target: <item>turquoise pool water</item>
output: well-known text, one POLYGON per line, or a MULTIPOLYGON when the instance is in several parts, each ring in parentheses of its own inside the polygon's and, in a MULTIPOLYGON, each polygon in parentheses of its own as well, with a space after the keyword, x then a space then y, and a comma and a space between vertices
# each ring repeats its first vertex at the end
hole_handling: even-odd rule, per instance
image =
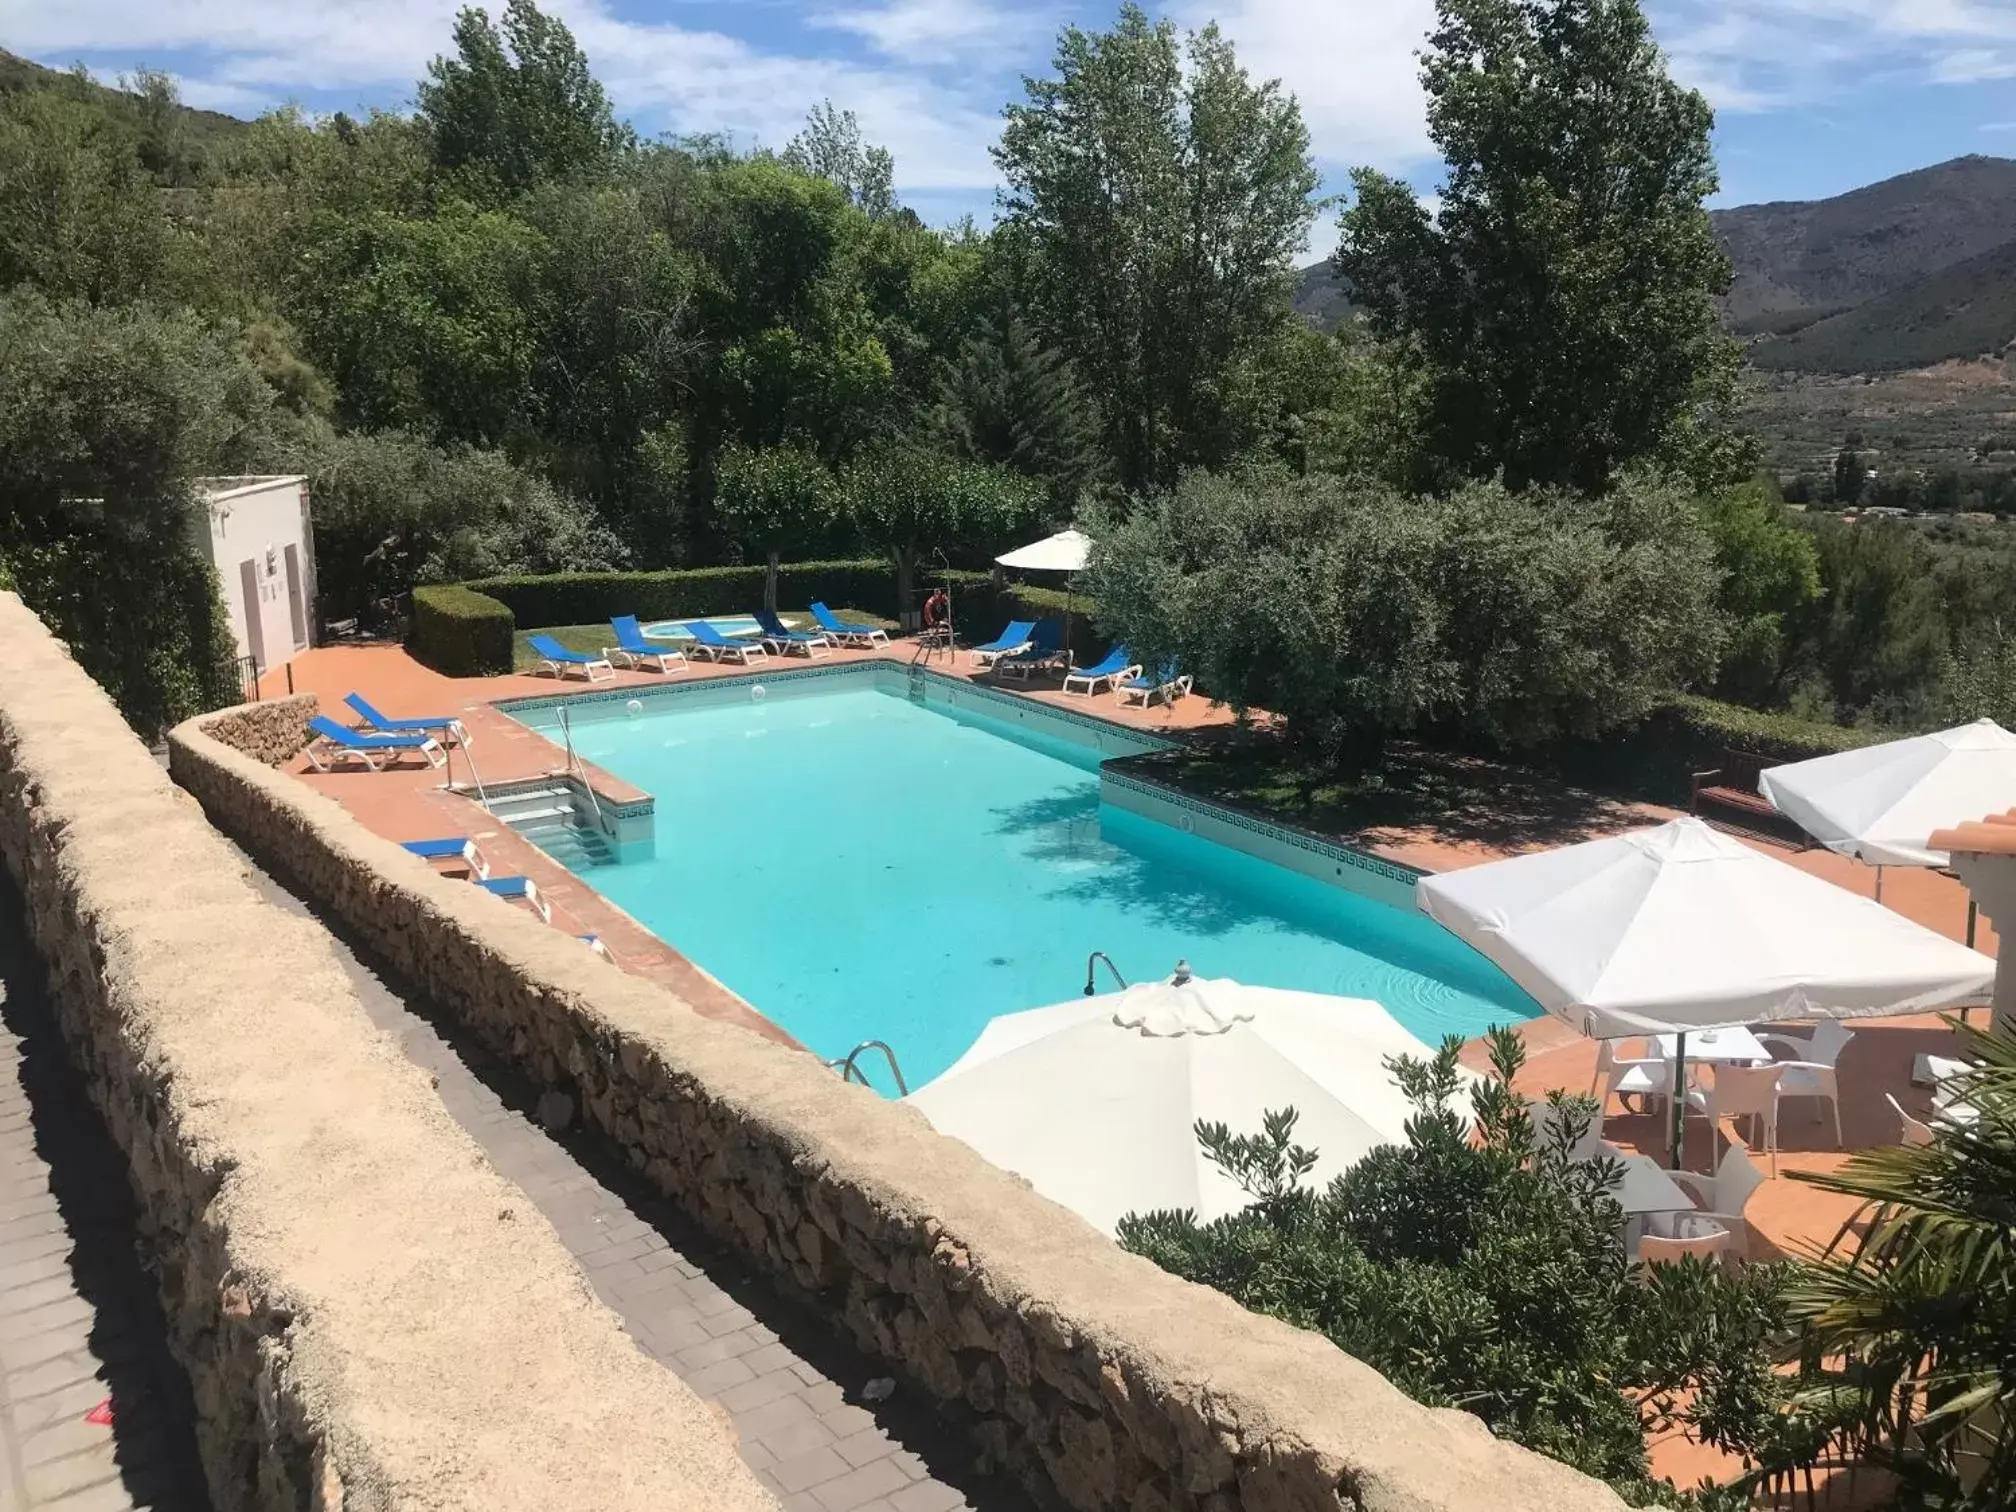
MULTIPOLYGON (((996 1015, 1063 1001, 1083 990, 1088 952, 1105 950, 1130 982, 1165 974, 1180 956, 1205 976, 1377 999, 1427 1043, 1537 1012, 1509 978, 1431 921, 1100 802, 1097 751, 1036 708, 1016 722, 914 700, 869 678, 780 679, 757 698, 749 687, 695 689, 627 709, 621 701, 573 704, 573 740, 581 755, 656 796, 655 857, 588 869, 587 882, 826 1058, 873 1037, 891 1043, 913 1088, 946 1069, 996 1015)), ((542 729, 554 715, 535 708, 517 716, 542 729)))
MULTIPOLYGON (((733 637, 750 637, 758 633, 759 627, 752 615, 734 615, 707 618, 703 621, 710 625, 720 634, 733 637)), ((692 620, 666 620, 649 623, 639 627, 648 638, 675 640, 691 640, 693 635, 687 628, 692 620)))

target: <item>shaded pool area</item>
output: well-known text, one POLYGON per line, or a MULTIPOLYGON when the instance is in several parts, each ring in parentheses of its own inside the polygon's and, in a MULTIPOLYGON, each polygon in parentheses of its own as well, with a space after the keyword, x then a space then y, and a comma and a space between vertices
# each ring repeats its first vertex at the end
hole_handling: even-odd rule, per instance
MULTIPOLYGON (((1182 957, 1204 975, 1379 1000, 1426 1042, 1531 1016, 1537 1007, 1484 959, 1426 918, 1100 801, 1099 762, 1155 746, 1151 738, 1064 717, 1040 706, 885 669, 669 689, 656 696, 568 700, 574 745, 583 757, 657 796, 655 855, 608 864, 573 863, 587 882, 823 1056, 836 1058, 867 1038, 889 1041, 914 1087, 959 1057, 992 1016, 1064 1000, 1082 992, 1090 952, 1105 951, 1130 982, 1164 974, 1182 957)), ((552 703, 518 706, 513 715, 543 730, 558 721, 552 703)))

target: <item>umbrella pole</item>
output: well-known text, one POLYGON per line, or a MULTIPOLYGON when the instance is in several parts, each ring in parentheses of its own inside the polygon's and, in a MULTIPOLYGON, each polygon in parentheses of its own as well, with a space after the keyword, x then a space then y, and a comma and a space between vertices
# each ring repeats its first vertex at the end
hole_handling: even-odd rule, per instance
MULTIPOLYGON (((1971 949, 1975 947, 1978 915, 1978 902, 1970 893, 1966 918, 1965 937, 1965 945, 1971 949)), ((1963 1007, 1961 1013, 1962 1024, 1970 1023, 1971 1007, 1963 1007)))
POLYGON ((1672 1169, 1684 1169, 1683 1155, 1684 1123, 1686 1107, 1685 1090, 1686 1032, 1679 1032, 1676 1037, 1671 1089, 1672 1111, 1672 1134, 1671 1139, 1672 1169))
POLYGON ((1876 869, 1874 900, 1881 903, 1883 895, 1884 866, 1879 864, 1876 869))

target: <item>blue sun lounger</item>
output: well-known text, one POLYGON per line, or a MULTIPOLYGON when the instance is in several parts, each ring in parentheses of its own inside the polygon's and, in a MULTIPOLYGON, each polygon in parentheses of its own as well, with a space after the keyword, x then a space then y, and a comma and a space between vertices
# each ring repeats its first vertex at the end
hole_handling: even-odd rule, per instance
POLYGON ((489 878, 489 864, 471 838, 460 836, 400 842, 405 850, 429 862, 446 861, 461 861, 468 866, 471 877, 479 881, 489 878))
POLYGON ((1142 667, 1130 662, 1127 650, 1124 646, 1114 646, 1103 660, 1091 667, 1072 667, 1064 678, 1062 692, 1073 692, 1073 682, 1084 683, 1084 692, 1089 696, 1097 692, 1101 683, 1116 687, 1121 681, 1140 675, 1142 667))
POLYGON ((432 767, 445 765, 446 755, 438 741, 429 736, 414 732, 398 734, 363 734, 350 729, 323 715, 316 715, 309 720, 309 730, 314 737, 305 750, 306 757, 317 770, 329 773, 345 762, 357 762, 372 771, 381 770, 380 759, 389 764, 405 753, 416 752, 432 767))
POLYGON ((432 717, 394 717, 384 715, 359 692, 354 691, 346 696, 345 703, 376 732, 387 734, 428 733, 441 732, 436 739, 444 739, 451 734, 457 742, 466 747, 471 743, 466 729, 458 718, 452 716, 432 717))
POLYGON ((1179 671, 1177 664, 1171 661, 1155 676, 1139 675, 1118 685, 1119 702, 1124 706, 1131 700, 1138 700, 1145 709, 1158 698, 1170 703, 1189 694, 1193 685, 1192 677, 1179 671))
POLYGON ((551 923, 551 907, 540 893, 532 879, 524 876, 475 879, 476 885, 501 898, 526 901, 546 923, 551 923))
POLYGON ((823 602, 814 601, 809 607, 815 621, 821 630, 841 644, 871 647, 877 644, 888 645, 888 634, 877 627, 849 624, 840 620, 823 602))
POLYGON ((1016 654, 997 663, 996 670, 1005 676, 1014 676, 1025 680, 1035 673, 1054 670, 1060 665, 1063 657, 1063 624, 1057 620, 1045 619, 1037 622, 1026 647, 1016 654))
POLYGON ((785 625, 774 611, 760 608, 753 613, 761 633, 761 640, 766 650, 785 656, 795 650, 809 658, 831 654, 831 638, 823 632, 795 631, 785 625))
POLYGON ((597 668, 613 679, 616 670, 605 656, 572 651, 544 633, 528 635, 528 647, 543 661, 545 668, 557 678, 564 678, 570 669, 579 670, 588 682, 595 682, 597 668))
POLYGON ((662 674, 683 670, 689 665, 684 652, 663 643, 653 642, 644 635, 635 615, 613 617, 610 622, 617 644, 603 649, 603 656, 612 663, 619 658, 634 669, 643 663, 655 663, 662 674))
POLYGON ((971 648, 978 663, 983 666, 990 665, 1002 658, 1021 652, 1030 645, 1035 621, 1011 620, 994 640, 971 648))
POLYGON ((746 665, 756 659, 767 659, 768 653, 762 644, 734 639, 725 636, 704 620, 695 619, 686 623, 685 628, 693 639, 695 653, 715 662, 727 659, 746 665))

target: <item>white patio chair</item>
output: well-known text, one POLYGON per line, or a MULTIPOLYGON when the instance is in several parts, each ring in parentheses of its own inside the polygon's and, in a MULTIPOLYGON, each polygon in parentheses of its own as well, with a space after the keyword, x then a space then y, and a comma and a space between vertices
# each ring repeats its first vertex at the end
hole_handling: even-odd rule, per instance
POLYGON ((1774 1033, 1758 1034, 1758 1039, 1770 1049, 1780 1070, 1779 1097, 1809 1097, 1826 1100, 1832 1116, 1837 1148, 1843 1146, 1836 1065, 1839 1055, 1852 1038, 1853 1031, 1841 1020, 1821 1020, 1810 1036, 1800 1037, 1774 1033), (1789 1052, 1790 1059, 1780 1057, 1780 1050, 1789 1052))
POLYGON ((1670 1067, 1662 1057, 1644 1055, 1622 1056, 1618 1049, 1625 1041, 1598 1040, 1595 1072, 1590 1089, 1591 1095, 1598 1095, 1599 1085, 1601 1090, 1595 1127, 1599 1137, 1613 1098, 1636 1096, 1646 1099, 1649 1105, 1663 1105, 1670 1089, 1670 1067))
POLYGON ((1635 1259, 1648 1265, 1674 1263, 1687 1255, 1726 1262, 1729 1256, 1744 1257, 1731 1230, 1699 1214, 1653 1214, 1647 1230, 1636 1242, 1635 1259))
POLYGON ((1730 1236, 1730 1252, 1747 1259, 1750 1247, 1750 1229, 1745 1213, 1749 1201, 1768 1178, 1750 1157, 1747 1147, 1738 1140, 1732 1139, 1713 1177, 1682 1170, 1669 1171, 1667 1175, 1699 1204, 1694 1213, 1678 1215, 1683 1218, 1707 1219, 1727 1230, 1730 1236))
POLYGON ((1906 1146, 1928 1146, 1934 1141, 1934 1130, 1926 1123, 1913 1117, 1904 1110, 1892 1094, 1885 1093, 1885 1098, 1897 1115, 1900 1126, 1899 1142, 1906 1146))
POLYGON ((1778 1104, 1783 1066, 1778 1064, 1753 1068, 1724 1064, 1714 1067, 1710 1103, 1710 1122, 1719 1129, 1725 1120, 1751 1119, 1750 1146, 1763 1148, 1769 1156, 1772 1176, 1777 1174, 1778 1133, 1778 1104))

